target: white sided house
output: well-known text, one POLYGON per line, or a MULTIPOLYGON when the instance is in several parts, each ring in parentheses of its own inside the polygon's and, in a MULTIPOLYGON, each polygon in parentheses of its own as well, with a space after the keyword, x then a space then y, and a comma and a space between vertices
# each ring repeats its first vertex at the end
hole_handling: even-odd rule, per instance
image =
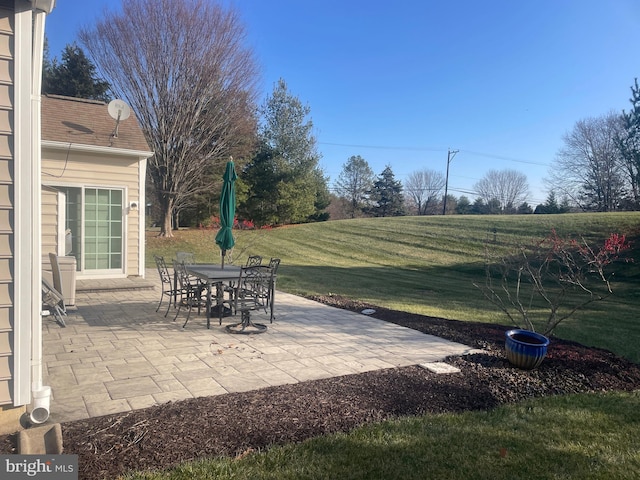
POLYGON ((121 278, 129 276, 144 276, 145 186, 146 162, 152 153, 133 114, 119 122, 110 115, 107 104, 103 102, 52 95, 42 95, 42 257, 45 271, 50 253, 76 258, 76 278, 121 278))
POLYGON ((55 0, 0 0, 0 434, 19 430, 19 421, 35 391, 43 391, 42 374, 41 264, 40 227, 40 96, 45 17, 54 8, 55 0))
POLYGON ((144 276, 144 187, 146 160, 152 155, 133 116, 120 122, 117 128, 104 103, 57 97, 41 97, 41 85, 45 19, 55 6, 55 0, 0 0, 0 434, 15 432, 21 428, 20 422, 33 398, 50 389, 43 384, 42 331, 42 271, 48 267, 48 253, 67 254, 77 261, 77 278, 144 276))

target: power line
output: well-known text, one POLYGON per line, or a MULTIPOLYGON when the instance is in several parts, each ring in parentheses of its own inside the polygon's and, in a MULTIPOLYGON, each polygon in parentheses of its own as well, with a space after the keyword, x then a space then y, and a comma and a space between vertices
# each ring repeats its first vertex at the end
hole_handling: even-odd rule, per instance
POLYGON ((442 151, 445 149, 439 148, 420 147, 394 146, 368 145, 354 144, 348 144, 325 142, 316 142, 320 145, 341 146, 341 147, 358 148, 378 149, 389 150, 396 150, 419 151, 442 151))
POLYGON ((498 155, 479 152, 472 151, 468 150, 461 150, 468 154, 485 157, 492 158, 509 161, 526 164, 550 167, 550 164, 546 163, 536 162, 516 159, 514 158, 498 155))
MULTIPOLYGON (((397 146, 374 145, 356 144, 348 144, 328 142, 318 142, 319 145, 325 145, 355 148, 361 148, 387 150, 421 151, 437 152, 441 152, 445 150, 444 148, 432 147, 397 146)), ((549 167, 549 163, 538 162, 519 159, 502 155, 475 151, 471 150, 462 149, 461 152, 471 155, 479 156, 519 163, 549 167)))
MULTIPOLYGON (((443 215, 446 210, 446 201, 448 184, 449 168, 449 163, 453 160, 453 156, 459 152, 467 154, 466 156, 477 156, 489 158, 524 164, 541 166, 546 167, 552 167, 549 163, 538 162, 520 159, 502 155, 463 149, 453 151, 449 149, 446 149, 448 153, 447 168, 447 178, 445 182, 444 210, 443 215)), ((431 147, 399 146, 379 145, 352 144, 329 142, 318 142, 319 145, 326 145, 353 148, 360 148, 384 150, 421 151, 428 152, 443 152, 445 148, 431 147)), ((452 187, 451 190, 460 193, 469 195, 478 196, 478 192, 452 187)), ((466 178, 476 180, 476 178, 454 175, 455 177, 466 178)), ((534 199, 535 204, 544 202, 534 199)))

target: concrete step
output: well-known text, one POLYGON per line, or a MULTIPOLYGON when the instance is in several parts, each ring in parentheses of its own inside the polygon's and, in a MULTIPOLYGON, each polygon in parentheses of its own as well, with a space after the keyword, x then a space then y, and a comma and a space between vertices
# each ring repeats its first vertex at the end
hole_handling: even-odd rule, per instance
POLYGON ((61 454, 63 450, 63 444, 61 426, 59 423, 48 425, 44 425, 30 428, 20 431, 18 435, 18 454, 32 454, 36 455, 49 454, 61 454))
POLYGON ((106 279, 80 279, 76 281, 76 293, 86 293, 110 291, 124 291, 147 290, 153 290, 156 284, 159 284, 159 278, 157 281, 146 279, 139 277, 130 277, 126 278, 106 279))

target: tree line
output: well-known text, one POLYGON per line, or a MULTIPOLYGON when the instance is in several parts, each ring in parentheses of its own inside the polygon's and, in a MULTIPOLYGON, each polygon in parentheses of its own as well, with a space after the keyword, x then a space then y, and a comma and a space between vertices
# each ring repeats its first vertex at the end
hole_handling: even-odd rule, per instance
POLYGON ((478 195, 472 204, 467 196, 456 197, 448 193, 444 203, 445 178, 442 173, 429 169, 418 170, 409 174, 404 185, 395 178, 391 166, 387 165, 377 178, 365 159, 359 155, 349 157, 335 183, 335 195, 332 201, 331 218, 353 218, 365 216, 429 215, 450 214, 478 214, 533 213, 533 209, 525 201, 529 186, 525 175, 513 170, 489 171, 474 187, 478 195))
POLYGON ((640 94, 637 82, 632 88, 631 111, 581 121, 564 138, 564 147, 557 155, 548 183, 549 195, 545 203, 532 208, 527 202, 529 190, 526 175, 514 170, 490 171, 472 187, 476 198, 444 196, 445 179, 440 172, 424 169, 409 174, 404 185, 396 179, 389 164, 377 177, 361 155, 349 157, 330 192, 329 179, 322 170, 309 107, 290 91, 284 79, 279 80, 266 100, 258 104, 259 71, 254 53, 245 43, 246 32, 235 7, 196 0, 133 0, 123 3, 120 12, 106 12, 96 23, 81 30, 78 38, 88 53, 76 44, 66 46, 59 61, 45 53, 43 92, 102 100, 121 98, 130 104, 154 154, 147 164, 147 201, 154 205, 152 215, 166 237, 179 225, 202 225, 217 215, 217 206, 224 166, 230 157, 234 158, 239 176, 237 183, 237 215, 259 226, 309 222, 345 217, 450 214, 560 213, 575 210, 607 211, 638 208, 640 191, 640 94))
POLYGON ((568 198, 570 202, 582 210, 605 212, 624 210, 638 210, 640 206, 640 89, 636 78, 634 84, 631 88, 630 110, 619 113, 613 111, 601 116, 583 119, 577 122, 572 130, 563 137, 564 146, 557 155, 555 164, 548 179, 549 188, 568 198))
MULTIPOLYGON (((609 212, 640 209, 640 87, 636 78, 631 89, 631 109, 577 121, 572 130, 563 136, 563 146, 557 153, 545 182, 548 192, 545 202, 534 207, 528 205, 529 188, 526 175, 514 170, 491 170, 472 186, 476 197, 472 203, 466 195, 458 197, 447 195, 445 202, 445 176, 440 172, 428 169, 417 170, 409 174, 404 186, 398 184, 387 193, 404 201, 397 204, 404 206, 393 210, 398 214, 434 215, 439 214, 552 214, 585 211, 609 212)), ((388 210, 378 208, 377 198, 381 193, 374 188, 373 172, 364 158, 352 155, 344 165, 335 185, 339 207, 336 212, 337 216, 348 217, 387 214, 388 210)), ((393 177, 391 167, 387 166, 384 173, 386 177, 393 177)))

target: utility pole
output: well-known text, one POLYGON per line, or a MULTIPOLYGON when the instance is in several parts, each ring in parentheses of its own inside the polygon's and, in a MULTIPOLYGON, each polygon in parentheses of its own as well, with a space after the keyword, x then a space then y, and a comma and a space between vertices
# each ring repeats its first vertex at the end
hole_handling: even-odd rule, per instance
POLYGON ((458 152, 460 150, 453 150, 453 151, 449 149, 448 151, 447 164, 446 175, 445 186, 445 190, 443 204, 443 215, 446 215, 446 208, 448 188, 449 166, 450 163, 458 152))

